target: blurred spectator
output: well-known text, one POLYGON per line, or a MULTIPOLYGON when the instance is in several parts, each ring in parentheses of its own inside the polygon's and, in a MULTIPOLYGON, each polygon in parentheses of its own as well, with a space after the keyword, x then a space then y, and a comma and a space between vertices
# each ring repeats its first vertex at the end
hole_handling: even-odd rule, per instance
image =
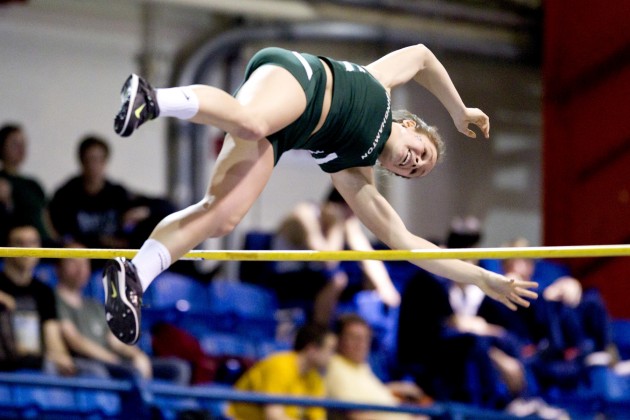
MULTIPOLYGON (((373 372, 369 363, 370 350, 372 339, 372 330, 366 321, 358 315, 354 314, 341 315, 337 322, 338 345, 337 354, 333 356, 327 370, 325 379, 328 397, 335 399, 352 402, 395 406, 401 403, 429 404, 430 400, 417 385, 412 382, 392 382, 385 384, 373 372)), ((420 417, 403 414, 399 414, 383 412, 332 412, 329 419, 364 420, 409 419, 420 417)))
MULTIPOLYGON (((56 191, 50 204, 50 212, 52 221, 55 228, 65 241, 73 240, 93 248, 115 248, 124 247, 126 242, 123 238, 123 216, 132 206, 131 195, 123 186, 113 183, 106 178, 106 169, 110 154, 109 146, 105 141, 97 137, 90 136, 81 141, 78 151, 78 156, 81 167, 80 175, 73 177, 56 191)), ((146 217, 146 212, 142 209, 138 209, 133 216, 137 218, 146 217)))
MULTIPOLYGON (((362 275, 358 285, 349 285, 347 273, 338 261, 320 262, 303 262, 289 261, 276 263, 277 275, 271 285, 278 291, 280 299, 311 298, 315 296, 313 312, 313 320, 327 326, 331 320, 341 295, 344 290, 353 288, 355 292, 366 287, 375 288, 384 303, 390 306, 399 306, 400 296, 393 284, 385 266, 382 261, 369 260, 359 262, 362 275)), ((360 222, 338 192, 333 187, 320 206, 310 202, 299 203, 294 209, 281 223, 274 237, 273 249, 336 251, 346 249, 365 251, 373 249, 369 240, 363 230, 360 222)))
POLYGON ((151 327, 153 355, 160 357, 175 357, 188 363, 191 368, 191 381, 193 385, 199 384, 218 383, 228 385, 233 385, 243 373, 255 363, 254 359, 246 356, 230 354, 207 354, 202 347, 200 342, 194 335, 182 328, 167 322, 158 322, 151 327))
MULTIPOLYGON (((581 283, 576 279, 570 276, 547 279, 536 279, 535 274, 536 260, 521 258, 503 260, 502 267, 505 274, 511 277, 527 280, 532 279, 539 281, 541 288, 541 298, 533 302, 529 310, 520 310, 513 314, 509 314, 497 305, 489 304, 483 308, 484 317, 501 324, 518 334, 529 344, 526 348, 526 353, 542 387, 559 386, 570 389, 576 387, 584 378, 586 368, 590 360, 601 362, 602 353, 609 352, 612 341, 609 317, 602 298, 596 289, 583 290, 581 283)), ((524 239, 520 238, 511 242, 506 246, 528 247, 529 243, 524 239)))
MULTIPOLYGON (((519 341, 503 328, 489 323, 477 314, 485 296, 481 290, 474 285, 456 283, 437 278, 421 270, 405 289, 399 318, 398 347, 399 360, 415 377, 422 388, 439 399, 448 399, 474 403, 495 408, 504 406, 515 398, 523 395, 527 387, 525 368, 519 358, 519 341), (418 334, 418 320, 422 320, 422 333, 418 334)), ((481 238, 481 224, 477 218, 469 216, 465 218, 454 218, 445 242, 448 247, 459 248, 475 247, 481 238)))
POLYGON ((137 245, 139 235, 143 238, 163 216, 174 209, 164 200, 156 200, 133 196, 125 187, 108 180, 106 171, 110 155, 110 148, 106 141, 96 136, 88 136, 79 143, 78 156, 82 172, 69 180, 55 192, 49 206, 51 219, 54 227, 65 242, 74 241, 81 243, 90 248, 123 248, 137 245))
MULTIPOLYGON (((235 389, 243 391, 260 392, 300 397, 325 397, 325 387, 321 373, 327 366, 335 350, 336 344, 336 337, 328 329, 316 324, 307 324, 298 330, 292 351, 273 354, 255 364, 236 382, 235 389)), ((326 413, 323 408, 315 407, 284 406, 277 404, 260 405, 241 403, 235 403, 230 405, 228 412, 237 420, 278 419, 307 420, 326 419, 326 413)))
MULTIPOLYGON (((62 334, 72 353, 77 357, 84 358, 83 363, 91 363, 102 366, 110 377, 128 377, 138 374, 146 380, 154 377, 185 385, 190 384, 190 366, 184 361, 173 358, 164 358, 150 359, 138 346, 129 346, 116 339, 109 329, 103 316, 104 310, 103 304, 93 299, 84 297, 82 293, 90 278, 90 263, 88 259, 63 258, 57 260, 57 269, 58 283, 55 291, 62 334)), ((71 243, 72 248, 80 248, 81 244, 71 243)))
POLYGON ((482 238, 481 222, 476 216, 469 216, 463 217, 455 217, 451 222, 449 231, 445 242, 445 246, 450 249, 457 248, 471 248, 478 245, 482 238))
POLYGON ((522 366, 512 357, 494 345, 493 341, 500 333, 500 329, 489 325, 481 318, 473 317, 459 318, 450 303, 449 288, 450 282, 438 279, 421 270, 408 284, 403 292, 399 318, 397 348, 398 360, 404 373, 411 375, 422 389, 439 400, 452 400, 497 408, 504 405, 524 388, 522 366), (499 375, 500 368, 504 369, 506 381, 502 381, 499 375), (510 384, 510 396, 503 384, 510 384))
POLYGON ((48 242, 52 237, 46 211, 46 195, 38 180, 21 175, 20 169, 27 157, 27 138, 22 127, 16 124, 8 124, 0 128, 0 162, 2 166, 0 170, 0 221, 0 241, 5 242, 9 226, 27 224, 35 226, 44 242, 48 242))
MULTIPOLYGON (((0 362, 1 370, 32 369, 63 375, 72 375, 77 372, 77 368, 64 343, 57 317, 57 310, 53 289, 33 277, 34 270, 38 262, 38 258, 22 257, 20 258, 7 258, 4 262, 3 272, 0 273, 0 301, 2 305, 1 317, 2 321, 0 325, 3 352, 0 362)), ((8 235, 8 245, 12 247, 40 247, 41 243, 37 229, 29 224, 10 228, 8 235)))

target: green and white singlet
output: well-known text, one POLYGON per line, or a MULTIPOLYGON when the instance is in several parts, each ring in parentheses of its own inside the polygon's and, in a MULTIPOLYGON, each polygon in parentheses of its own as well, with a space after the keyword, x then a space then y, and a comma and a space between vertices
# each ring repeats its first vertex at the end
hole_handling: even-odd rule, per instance
POLYGON ((373 166, 391 132, 392 121, 391 100, 383 86, 363 67, 353 63, 272 47, 264 49, 255 54, 248 64, 245 75, 245 81, 254 70, 265 64, 277 65, 286 69, 295 77, 305 91, 307 103, 304 113, 290 125, 267 137, 274 147, 275 164, 284 152, 294 149, 308 150, 322 169, 326 172, 331 173, 352 167, 373 166), (318 132, 310 136, 319 121, 326 87, 326 72, 320 58, 328 64, 333 75, 333 94, 329 113, 323 125, 318 132))

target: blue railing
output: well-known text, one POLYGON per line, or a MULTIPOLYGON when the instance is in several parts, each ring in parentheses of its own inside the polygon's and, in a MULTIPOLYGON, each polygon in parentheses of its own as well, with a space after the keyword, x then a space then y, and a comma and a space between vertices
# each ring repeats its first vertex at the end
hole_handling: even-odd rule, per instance
POLYGON ((65 414, 74 418, 150 418, 152 408, 162 405, 164 400, 196 400, 202 408, 204 402, 223 403, 230 401, 265 404, 276 404, 306 406, 317 406, 332 410, 343 411, 347 410, 392 412, 428 415, 432 418, 449 419, 510 419, 515 417, 502 413, 455 403, 438 403, 425 407, 403 405, 394 407, 375 404, 353 403, 327 399, 305 398, 236 391, 230 388, 218 386, 183 386, 167 384, 155 381, 72 378, 67 378, 31 373, 0 373, 0 416, 19 418, 40 418, 53 413, 61 416, 65 414), (40 391, 39 397, 33 391, 40 391), (162 404, 157 404, 157 400, 162 400, 162 404), (86 399, 92 402, 86 404, 86 399), (113 394, 116 398, 111 400, 113 394))

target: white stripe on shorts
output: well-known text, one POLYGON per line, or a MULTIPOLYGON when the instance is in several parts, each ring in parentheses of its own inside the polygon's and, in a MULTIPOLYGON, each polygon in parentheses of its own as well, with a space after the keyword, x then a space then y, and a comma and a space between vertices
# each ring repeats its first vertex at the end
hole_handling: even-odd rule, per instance
POLYGON ((302 55, 295 51, 291 51, 298 59, 305 69, 307 76, 308 80, 310 80, 312 76, 313 72, 313 71, 310 65, 302 55))
POLYGON ((319 165, 329 162, 337 158, 339 156, 335 153, 331 153, 322 158, 319 158, 315 159, 315 162, 319 165))

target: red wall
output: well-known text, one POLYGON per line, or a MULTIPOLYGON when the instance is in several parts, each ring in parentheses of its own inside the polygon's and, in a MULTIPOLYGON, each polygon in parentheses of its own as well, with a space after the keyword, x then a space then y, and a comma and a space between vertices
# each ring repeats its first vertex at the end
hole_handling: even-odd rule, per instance
MULTIPOLYGON (((554 0, 543 2, 545 8, 543 73, 544 151, 544 239, 546 245, 585 245, 630 243, 630 2, 623 0, 613 0, 601 3, 582 0, 554 0)), ((568 260, 575 275, 582 280, 585 286, 596 286, 601 290, 613 316, 630 318, 630 257, 620 258, 578 259, 568 260)))

